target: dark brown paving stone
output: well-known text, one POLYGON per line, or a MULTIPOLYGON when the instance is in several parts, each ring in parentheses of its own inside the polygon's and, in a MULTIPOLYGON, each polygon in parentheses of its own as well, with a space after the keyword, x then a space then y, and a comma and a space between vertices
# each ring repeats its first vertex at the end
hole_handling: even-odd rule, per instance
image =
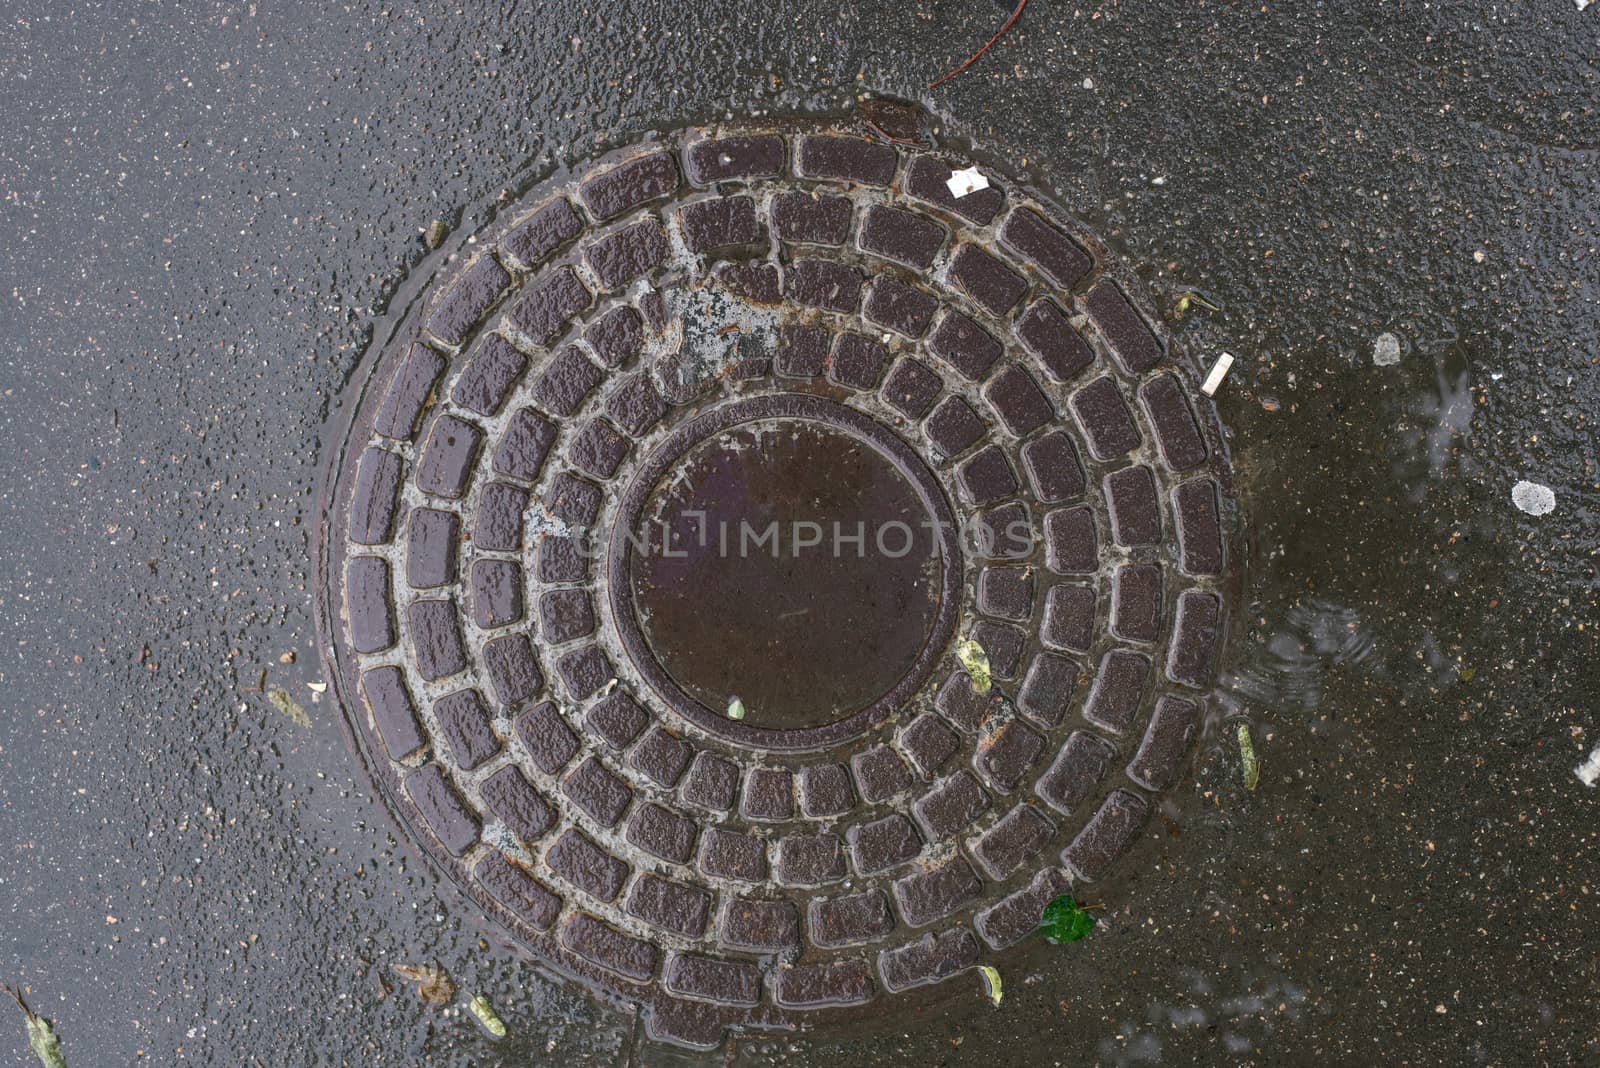
POLYGON ((938 375, 920 361, 906 356, 896 363, 884 383, 881 392, 884 402, 911 419, 919 419, 925 415, 937 399, 942 389, 942 382, 938 375))
POLYGON ((1039 796, 1059 812, 1069 815, 1095 791, 1116 757, 1116 750, 1107 741, 1087 732, 1077 731, 1070 734, 1049 768, 1037 781, 1035 789, 1039 796))
POLYGON ((539 476, 546 458, 556 439, 555 426, 534 409, 523 409, 512 415, 494 453, 493 468, 497 474, 530 482, 535 481, 539 476))
POLYGON ((919 927, 946 918, 978 899, 982 891, 982 883, 964 858, 956 856, 941 864, 903 877, 894 883, 894 893, 901 914, 910 926, 919 927))
POLYGON ((576 346, 568 346, 557 353, 540 375, 532 391, 533 398, 543 409, 556 416, 570 416, 575 413, 588 395, 603 380, 603 372, 584 356, 576 346))
POLYGON ((608 852, 581 831, 569 828, 547 850, 544 858, 550 869, 567 882, 599 901, 608 902, 616 898, 626 880, 629 869, 627 863, 608 852))
POLYGON ((679 183, 678 164, 670 153, 662 151, 644 153, 586 180, 580 185, 579 194, 585 206, 599 221, 607 220, 674 191, 679 183))
POLYGON ((969 317, 953 310, 947 310, 929 340, 929 348, 962 376, 973 381, 982 381, 1004 350, 1000 342, 980 325, 969 317))
POLYGON ((1162 577, 1160 568, 1154 565, 1124 565, 1116 570, 1113 589, 1111 619, 1111 630, 1117 637, 1133 641, 1154 642, 1159 632, 1162 602, 1162 577))
POLYGON ((596 735, 615 748, 624 748, 641 734, 650 721, 649 713, 627 693, 619 691, 610 694, 595 703, 588 712, 585 721, 591 733, 596 735))
POLYGON ((843 878, 846 872, 842 839, 826 831, 812 834, 792 834, 779 841, 777 872, 778 878, 783 884, 793 886, 817 886, 843 878))
POLYGON ((1000 792, 1010 791, 1021 781, 1044 748, 1045 738, 1019 720, 1013 719, 981 738, 973 760, 974 769, 990 788, 1000 792))
POLYGON ((461 346, 475 326, 510 287, 511 277, 492 255, 484 253, 471 263, 435 308, 428 321, 427 329, 438 340, 451 347, 461 346))
POLYGON ((597 317, 586 329, 584 338, 605 366, 613 369, 623 367, 633 362, 641 353, 644 342, 644 326, 638 312, 632 306, 622 305, 597 317))
POLYGON ((461 798, 442 769, 436 764, 430 764, 406 776, 405 783, 407 795, 442 846, 452 855, 460 857, 477 842, 480 826, 477 818, 461 798))
POLYGON ((869 208, 865 214, 858 240, 862 249, 916 270, 927 270, 947 237, 946 227, 914 211, 879 205, 869 208))
POLYGON ((668 962, 664 972, 666 988, 677 994, 727 1004, 752 1006, 759 1003, 761 991, 761 971, 749 962, 723 959, 694 954, 675 954, 668 962))
POLYGON ((552 645, 565 643, 591 634, 597 625, 592 597, 587 591, 578 589, 559 589, 543 593, 539 603, 539 622, 540 634, 544 642, 552 645))
POLYGON ((501 241, 500 249, 523 268, 535 267, 557 249, 577 236, 583 228, 583 224, 567 199, 558 197, 541 206, 514 227, 501 241))
POLYGON ((397 454, 378 448, 365 450, 358 467, 350 519, 350 538, 357 545, 369 546, 387 543, 392 534, 403 462, 397 454))
POLYGON ((660 224, 654 220, 647 220, 632 225, 594 241, 584 251, 585 260, 604 290, 616 290, 647 274, 666 260, 669 251, 666 235, 660 224))
POLYGON ((939 403, 924 424, 924 431, 942 459, 948 459, 959 455, 984 437, 987 431, 986 426, 964 399, 952 396, 939 403))
POLYGON ((1143 799, 1128 790, 1117 790, 1107 797, 1090 821, 1062 853, 1063 862, 1083 879, 1092 881, 1101 877, 1129 847, 1147 817, 1148 805, 1143 799))
POLYGON ((678 212, 687 245, 692 252, 700 252, 755 242, 759 235, 755 201, 751 197, 741 195, 708 199, 687 204, 678 212))
POLYGON ((935 773, 961 749, 961 738, 938 715, 924 714, 917 717, 899 733, 899 742, 925 779, 931 779, 935 773))
POLYGON ((482 415, 497 414, 515 384, 527 368, 528 358, 498 334, 487 337, 469 353, 469 361, 452 391, 452 399, 456 404, 482 415))
POLYGON ((807 817, 818 818, 840 815, 850 810, 855 800, 848 767, 838 764, 809 765, 799 772, 799 791, 801 812, 807 817))
POLYGON ((889 356, 887 347, 877 339, 846 331, 837 337, 828 367, 828 377, 839 384, 860 390, 875 389, 883 375, 889 356))
POLYGON ((1020 366, 1012 365, 995 374, 984 386, 983 393, 991 408, 1010 432, 1020 437, 1054 420, 1056 416, 1052 405, 1033 378, 1020 366))
POLYGON ((511 324, 538 344, 547 344, 561 334, 572 318, 589 307, 592 297, 571 266, 561 266, 550 271, 529 285, 524 294, 508 313, 511 324))
POLYGON ((387 666, 368 670, 362 674, 362 691, 385 748, 392 760, 405 761, 420 751, 426 744, 411 696, 405 684, 403 675, 398 668, 387 666))
POLYGON ((913 859, 921 852, 922 838, 915 826, 905 815, 895 813, 852 827, 847 834, 853 865, 858 873, 865 876, 887 871, 913 859))
POLYGON ((746 775, 741 803, 741 814, 748 820, 772 822, 779 822, 792 819, 794 815, 794 797, 793 776, 787 769, 775 768, 754 768, 746 775))
POLYGON ((778 374, 793 377, 812 377, 822 372, 831 348, 831 335, 826 329, 814 326, 796 325, 785 325, 781 331, 780 342, 775 361, 775 368, 778 374))
POLYGON ((1046 515, 1044 529, 1047 569, 1058 574, 1091 574, 1099 570, 1098 535, 1094 513, 1087 507, 1054 510, 1046 515))
POLYGON ((783 272, 784 295, 802 305, 838 313, 853 313, 859 308, 864 280, 859 271, 852 267, 826 260, 812 259, 800 259, 789 265, 783 272))
POLYGON ((460 547, 461 531, 460 517, 456 513, 426 508, 415 508, 409 514, 406 559, 407 584, 414 588, 427 589, 453 584, 456 576, 456 562, 460 547))
POLYGON ((1015 329, 1016 335, 1028 352, 1034 355, 1051 379, 1059 383, 1069 383, 1094 363, 1094 351, 1071 324, 1065 313, 1050 300, 1039 300, 1030 305, 1018 319, 1015 329))
POLYGON ((780 950, 800 944, 800 917, 793 902, 734 898, 728 902, 723 912, 720 933, 720 942, 728 948, 762 952, 780 950))
POLYGON ((773 229, 779 239, 787 242, 836 246, 843 245, 849 233, 853 212, 852 202, 846 197, 817 192, 780 193, 773 198, 771 209, 773 229))
POLYGON ((1167 676, 1180 684, 1199 689, 1207 688, 1213 680, 1215 652, 1220 633, 1221 619, 1220 600, 1212 593, 1189 591, 1182 594, 1178 600, 1166 668, 1167 676))
POLYGON ((912 781, 911 772, 901 757, 890 746, 878 745, 855 755, 851 762, 858 791, 864 800, 874 803, 887 800, 910 785, 912 781))
POLYGON ((346 591, 351 644, 358 653, 375 653, 390 649, 396 642, 396 632, 390 597, 390 574, 388 562, 382 558, 359 556, 348 559, 346 570, 346 591))
POLYGON ((630 843, 658 858, 680 864, 688 863, 692 857, 698 833, 698 824, 688 817, 652 801, 635 807, 627 825, 626 836, 630 843))
POLYGON ((707 752, 701 752, 696 757, 680 790, 682 798, 691 805, 714 812, 727 812, 732 810, 736 800, 740 776, 738 764, 707 752))
POLYGON ((1094 457, 1103 461, 1117 458, 1137 447, 1142 439, 1129 408, 1114 380, 1107 375, 1091 382, 1072 394, 1069 405, 1094 457))
POLYGON ((1198 465, 1206 459, 1208 450, 1198 424, 1176 375, 1168 372, 1150 380, 1140 387, 1139 397, 1154 430, 1156 440, 1167 466, 1174 470, 1184 470, 1198 465))
POLYGON ((480 628, 493 629, 517 623, 523 618, 522 572, 519 565, 511 561, 495 559, 480 559, 474 563, 471 574, 472 602, 475 621, 480 628))
POLYGON ((808 928, 811 943, 826 948, 835 948, 862 944, 880 938, 894 929, 894 920, 887 896, 880 890, 873 889, 840 897, 814 899, 809 903, 808 928))
POLYGON ((1024 278, 997 258, 975 245, 964 244, 956 251, 949 264, 948 273, 953 283, 980 307, 997 317, 1004 317, 1021 298, 1027 284, 1024 278))
POLYGON ((905 189, 910 196, 951 212, 981 226, 990 223, 1003 203, 1004 195, 998 186, 994 185, 958 198, 952 194, 947 184, 955 167, 931 155, 920 155, 913 158, 906 169, 905 189))
POLYGON ((750 883, 763 883, 769 874, 765 840, 758 837, 710 827, 703 834, 699 867, 706 875, 750 883))
POLYGON ((942 981, 975 965, 978 960, 979 948, 976 940, 970 931, 959 929, 937 934, 931 931, 922 939, 897 949, 883 951, 878 958, 878 972, 886 989, 895 992, 942 981))
POLYGON ((1160 512, 1153 473, 1148 467, 1137 465, 1111 473, 1105 477, 1102 484, 1110 517, 1113 539, 1121 546, 1153 545, 1161 536, 1160 512))
POLYGON ((1163 355, 1160 344, 1149 326, 1117 285, 1108 279, 1101 279, 1084 299, 1084 307, 1089 317, 1105 338, 1118 362, 1131 374, 1142 374, 1159 362, 1163 355))
POLYGON ((698 938, 705 930, 712 902, 712 896, 704 890, 645 873, 634 882, 627 899, 627 911, 635 917, 653 925, 690 938, 698 938))
POLYGON ((1084 717, 1091 723, 1113 733, 1124 733, 1131 727, 1150 675, 1150 659, 1141 653, 1115 648, 1103 656, 1084 707, 1084 717))
POLYGON ((1064 721, 1082 670, 1077 661, 1051 653, 1039 653, 1033 657, 1018 693, 1017 701, 1019 709, 1034 722, 1048 728, 1054 728, 1064 721))
POLYGON ((1057 896, 1071 890, 1071 879, 1063 872, 1054 868, 1041 871, 1027 887, 1006 896, 995 904, 980 911, 977 916, 976 929, 985 942, 993 949, 1002 949, 1015 944, 1038 930, 1045 906, 1057 896))
POLYGON ((869 967, 865 961, 844 960, 824 963, 782 966, 778 969, 774 989, 777 1002, 783 1006, 793 1008, 815 1008, 861 1004, 871 999, 874 989, 869 967))
POLYGON ((979 575, 977 602, 979 611, 989 615, 1020 622, 1028 620, 1032 614, 1034 599, 1034 571, 1026 567, 986 567, 979 575))
POLYGON ((669 731, 660 727, 655 727, 632 750, 629 756, 629 765, 640 771, 660 786, 670 789, 677 783, 687 768, 692 756, 691 747, 669 731))
POLYGON ((1000 238, 1002 243, 1020 254, 1062 289, 1071 289, 1092 269, 1093 261, 1083 247, 1031 208, 1019 207, 1011 212, 1001 230, 1000 238))
POLYGON ((918 339, 927 333, 938 305, 935 297, 910 285, 891 278, 879 277, 873 281, 868 293, 863 314, 868 321, 885 327, 912 339, 918 339))
POLYGON ((1173 510, 1180 549, 1181 568, 1187 573, 1197 575, 1216 575, 1222 573, 1223 553, 1216 485, 1209 480, 1198 480, 1181 484, 1172 493, 1173 510))
POLYGON ((1052 649, 1086 653, 1093 644, 1095 619, 1096 595, 1093 588, 1061 584, 1051 587, 1046 595, 1040 638, 1044 645, 1052 649))
POLYGON ((514 728, 537 768, 548 775, 554 775, 567 765, 579 748, 579 739, 563 719, 552 702, 543 702, 520 715, 515 721, 514 728))
POLYGON ((827 179, 874 186, 887 186, 893 178, 897 164, 897 154, 892 147, 852 137, 821 135, 811 135, 800 139, 795 160, 796 173, 806 178, 827 179))
POLYGON ((515 708, 536 695, 543 689, 544 680, 527 634, 513 634, 488 640, 482 647, 482 661, 496 699, 504 707, 515 708))
POLYGON ((443 356, 423 344, 412 345, 405 360, 396 370, 374 421, 374 432, 393 439, 408 440, 415 434, 420 417, 435 386, 448 363, 443 356))
POLYGON ((995 881, 1001 881, 1040 853, 1053 834, 1055 826, 1033 805, 1020 803, 972 844, 972 855, 985 874, 995 881))
POLYGON ((487 809, 509 829, 525 846, 531 846, 558 822, 559 816, 553 804, 529 782, 515 766, 507 766, 487 777, 480 783, 479 790, 487 809))
POLYGON ((930 842, 938 842, 952 837, 964 829, 990 806, 989 797, 971 773, 962 771, 941 781, 914 803, 913 808, 918 822, 930 842))
POLYGON ((460 673, 466 669, 468 662, 460 632, 458 610, 452 600, 416 600, 410 605, 407 612, 413 657, 423 678, 434 681, 460 673))
POLYGON ((690 181, 698 185, 706 185, 729 180, 776 176, 782 172, 785 156, 783 139, 774 135, 743 135, 731 137, 700 140, 691 145, 685 153, 685 162, 690 181))
POLYGON ((653 944, 628 935, 586 913, 578 913, 569 919, 563 931, 562 940, 564 946, 586 960, 631 979, 642 980, 650 978, 654 973, 660 951, 653 944))
POLYGON ((1157 702, 1144 736, 1127 770, 1130 779, 1150 790, 1160 790, 1169 786, 1187 752, 1199 722, 1199 706, 1193 701, 1173 696, 1163 696, 1157 702))
POLYGON ((474 870, 475 878, 492 897, 514 913, 523 921, 538 930, 548 930, 559 916, 562 905, 560 897, 520 866, 510 861, 501 854, 490 853, 481 858, 474 870))
POLYGON ((609 827, 617 823, 631 801, 632 791, 625 781, 605 767, 598 758, 590 757, 569 773, 562 782, 562 792, 600 826, 609 827))
POLYGON ((433 711, 448 744, 450 753, 456 764, 464 770, 474 770, 499 753, 502 744, 492 728, 490 713, 476 690, 465 689, 441 697, 433 703, 433 711))

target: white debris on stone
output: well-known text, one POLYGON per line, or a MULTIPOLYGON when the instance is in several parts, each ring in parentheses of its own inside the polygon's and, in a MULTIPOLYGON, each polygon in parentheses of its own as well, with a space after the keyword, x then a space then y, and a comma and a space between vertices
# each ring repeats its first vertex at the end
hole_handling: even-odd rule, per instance
POLYGON ((1580 12, 1586 9, 1594 0, 1575 0, 1577 8, 1580 12))
POLYGON ((1600 746, 1596 746, 1590 753, 1584 762, 1574 769, 1577 777, 1585 786, 1593 788, 1600 779, 1600 746))
POLYGON ((1083 82, 1082 85, 1085 90, 1094 90, 1094 83, 1091 77, 1086 77, 1083 82))
POLYGON ((977 167, 973 166, 965 169, 953 171, 946 183, 952 195, 957 198, 961 198, 971 193, 988 188, 989 183, 986 177, 980 173, 977 167))
POLYGON ((1401 356, 1401 351, 1399 339, 1394 334, 1386 332, 1379 335, 1375 342, 1372 359, 1376 366, 1389 366, 1399 363, 1401 356))
POLYGON ((1530 515, 1541 516, 1551 512, 1555 507, 1555 494, 1550 487, 1522 479, 1514 485, 1512 491, 1512 501, 1518 509, 1530 515))
POLYGON ((1203 393, 1208 396, 1214 395, 1236 359, 1229 353, 1223 351, 1212 367, 1201 387, 1203 393))

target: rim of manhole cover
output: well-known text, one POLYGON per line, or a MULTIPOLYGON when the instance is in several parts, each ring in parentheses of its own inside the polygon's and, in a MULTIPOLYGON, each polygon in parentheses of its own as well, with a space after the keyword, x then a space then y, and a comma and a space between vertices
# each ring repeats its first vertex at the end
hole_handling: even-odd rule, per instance
POLYGON ((985 166, 989 187, 956 199, 945 182, 966 160, 811 121, 691 129, 623 150, 534 189, 455 254, 396 315, 355 378, 329 473, 317 561, 323 649, 352 741, 392 815, 436 868, 553 970, 641 1010, 652 1038, 706 1048, 726 1034, 865 1019, 882 1001, 908 1005, 1027 937, 1051 896, 1106 875, 1136 839, 1199 729, 1235 584, 1227 471, 1215 414, 1147 311, 1138 285, 1092 234, 1037 193, 985 166), (957 653, 969 641, 984 650, 994 683, 983 693, 957 653))

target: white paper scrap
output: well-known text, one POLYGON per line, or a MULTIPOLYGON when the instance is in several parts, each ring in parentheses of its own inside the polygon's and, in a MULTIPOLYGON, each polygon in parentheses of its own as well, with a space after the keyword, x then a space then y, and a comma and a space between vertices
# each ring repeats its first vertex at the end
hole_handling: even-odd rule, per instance
POLYGON ((986 177, 980 173, 977 167, 973 166, 965 169, 953 171, 946 183, 952 195, 958 199, 966 196, 971 193, 988 188, 989 183, 986 177))
POLYGON ((1231 368, 1235 359, 1229 352, 1223 352, 1218 358, 1203 383, 1201 388, 1203 393, 1208 396, 1214 395, 1231 368))

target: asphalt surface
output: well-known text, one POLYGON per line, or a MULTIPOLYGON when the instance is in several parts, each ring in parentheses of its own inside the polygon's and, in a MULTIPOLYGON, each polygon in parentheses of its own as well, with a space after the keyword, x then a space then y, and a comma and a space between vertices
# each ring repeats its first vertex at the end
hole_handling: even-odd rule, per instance
MULTIPOLYGON (((1572 770, 1600 739, 1600 475, 1595 422, 1600 416, 1600 10, 1559 0, 1507 5, 1035 5, 979 65, 934 92, 921 87, 989 36, 1005 15, 995 4, 271 5, 16 3, 0 25, 0 712, 0 974, 57 1024, 69 1064, 694 1064, 641 1043, 633 1020, 536 974, 396 842, 316 683, 310 548, 326 433, 340 392, 392 297, 434 267, 422 234, 432 221, 475 231, 506 192, 644 132, 726 114, 844 109, 866 89, 923 100, 982 155, 1040 183, 1118 246, 1167 303, 1180 347, 1241 356, 1219 397, 1249 529, 1248 620, 1226 657, 1225 707, 1253 723, 1264 765, 1258 790, 1241 787, 1232 720, 1211 725, 1193 768, 1084 943, 1039 950, 1013 967, 998 1011, 977 989, 872 1033, 736 1044, 733 1063, 1305 1063, 1558 1063, 1598 1057, 1595 803, 1572 770), (462 1010, 429 1008, 394 978, 392 963, 431 959, 497 1005, 512 1037, 493 1043, 462 1010), (1511 505, 1520 478, 1553 487, 1556 510, 1534 518, 1511 505), (262 673, 305 705, 302 726, 259 693, 262 673), (1399 364, 1373 365, 1382 332, 1401 340, 1399 364), (1221 310, 1177 303, 1190 286, 1221 310)), ((0 1065, 32 1064, 21 1027, 0 1007, 0 1065)))

